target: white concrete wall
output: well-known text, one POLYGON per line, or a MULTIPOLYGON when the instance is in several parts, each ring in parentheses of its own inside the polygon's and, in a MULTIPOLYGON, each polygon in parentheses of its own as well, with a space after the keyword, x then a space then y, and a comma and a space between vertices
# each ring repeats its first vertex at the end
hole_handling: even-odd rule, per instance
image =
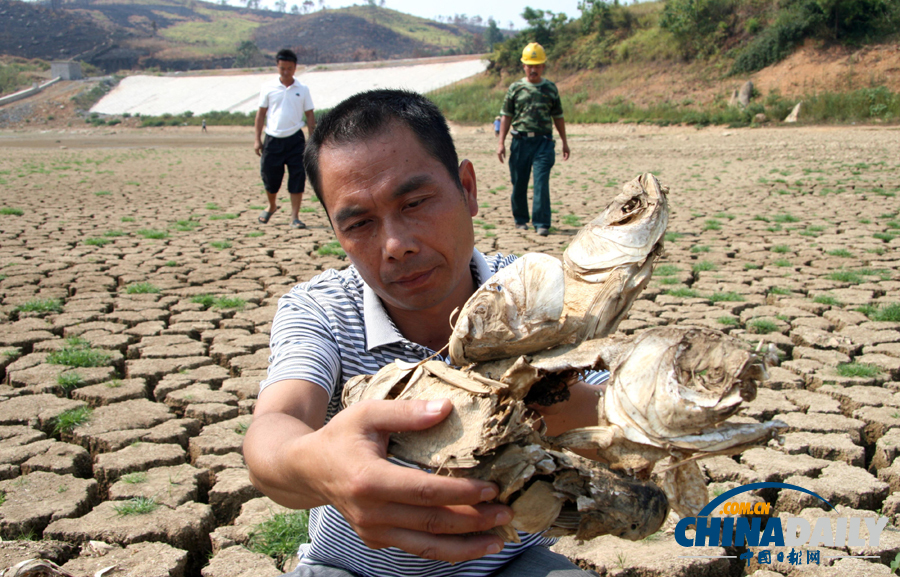
MULTIPOLYGON (((105 114, 120 114, 125 113, 146 115, 177 114, 190 111, 197 115, 212 111, 253 112, 258 108, 258 97, 261 84, 276 75, 268 74, 183 76, 131 76, 122 80, 119 85, 92 107, 90 111, 105 114)), ((384 63, 376 67, 304 72, 295 77, 309 88, 316 108, 330 108, 357 92, 377 88, 403 88, 425 93, 485 71, 486 63, 478 58, 451 62, 435 62, 397 66, 384 63)))

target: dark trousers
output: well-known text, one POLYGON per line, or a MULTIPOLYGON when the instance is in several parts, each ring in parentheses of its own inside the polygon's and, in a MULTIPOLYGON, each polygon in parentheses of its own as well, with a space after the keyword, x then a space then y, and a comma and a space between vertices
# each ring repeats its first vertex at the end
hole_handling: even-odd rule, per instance
POLYGON ((528 198, 528 185, 533 165, 534 175, 533 206, 533 221, 535 228, 551 228, 551 215, 549 185, 550 172, 555 163, 555 154, 554 141, 548 136, 518 137, 514 136, 511 143, 509 161, 510 174, 513 187, 511 198, 513 216, 516 224, 525 224, 529 223, 528 198))
POLYGON ((260 170, 262 179, 266 192, 270 194, 276 194, 281 187, 286 167, 288 172, 288 192, 292 194, 303 193, 305 186, 306 177, 303 162, 303 153, 305 145, 305 138, 301 128, 297 133, 283 138, 274 137, 267 134, 264 140, 260 163, 260 170))

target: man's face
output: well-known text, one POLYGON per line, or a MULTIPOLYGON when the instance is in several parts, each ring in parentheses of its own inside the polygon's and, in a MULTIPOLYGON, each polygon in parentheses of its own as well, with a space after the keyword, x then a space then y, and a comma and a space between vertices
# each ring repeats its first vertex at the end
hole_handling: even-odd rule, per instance
POLYGON ((527 64, 523 65, 525 74, 529 82, 535 84, 541 82, 542 76, 544 70, 545 64, 531 65, 527 64))
POLYGON ((280 79, 283 82, 288 83, 292 80, 297 67, 296 63, 291 62, 286 60, 277 60, 277 68, 279 73, 280 79))
POLYGON ((410 128, 400 125, 385 130, 365 141, 335 146, 324 145, 320 152, 321 190, 338 240, 365 281, 380 297, 388 310, 423 311, 438 310, 461 299, 463 303, 472 291, 472 278, 469 266, 474 246, 473 218, 477 213, 475 178, 471 163, 464 160, 459 171, 463 185, 462 192, 440 162, 426 152, 410 128))

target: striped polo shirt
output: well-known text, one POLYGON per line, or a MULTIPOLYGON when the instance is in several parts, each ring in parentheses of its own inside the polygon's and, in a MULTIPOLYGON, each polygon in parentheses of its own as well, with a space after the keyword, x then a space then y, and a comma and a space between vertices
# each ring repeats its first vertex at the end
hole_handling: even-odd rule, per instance
MULTIPOLYGON (((268 376, 261 384, 260 395, 266 386, 279 381, 293 379, 306 380, 323 387, 331 396, 326 419, 333 417, 341 408, 341 396, 344 383, 353 376, 374 373, 395 360, 415 362, 432 356, 435 352, 402 336, 373 290, 364 282, 353 265, 341 271, 329 270, 295 287, 281 298, 271 330, 268 376)), ((451 564, 446 562, 424 559, 396 548, 370 549, 360 539, 336 508, 328 505, 311 509, 309 519, 309 543, 300 546, 300 564, 324 564, 345 569, 362 577, 393 577, 399 575, 419 577, 482 577, 496 571, 530 546, 553 544, 556 540, 536 534, 520 533, 521 544, 507 544, 501 552, 474 560, 451 564)), ((515 260, 515 256, 496 255, 486 258, 475 249, 469 266, 479 286, 497 271, 515 260)), ((605 371, 596 373, 588 381, 599 383, 609 377, 605 371)))

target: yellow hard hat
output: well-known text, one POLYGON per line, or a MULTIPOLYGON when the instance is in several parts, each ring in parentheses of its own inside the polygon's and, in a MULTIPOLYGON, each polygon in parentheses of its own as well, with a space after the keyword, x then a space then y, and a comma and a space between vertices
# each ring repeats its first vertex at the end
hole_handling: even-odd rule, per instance
POLYGON ((545 63, 547 59, 544 48, 539 43, 534 42, 527 45, 523 50, 521 61, 523 64, 530 65, 537 65, 545 63))

